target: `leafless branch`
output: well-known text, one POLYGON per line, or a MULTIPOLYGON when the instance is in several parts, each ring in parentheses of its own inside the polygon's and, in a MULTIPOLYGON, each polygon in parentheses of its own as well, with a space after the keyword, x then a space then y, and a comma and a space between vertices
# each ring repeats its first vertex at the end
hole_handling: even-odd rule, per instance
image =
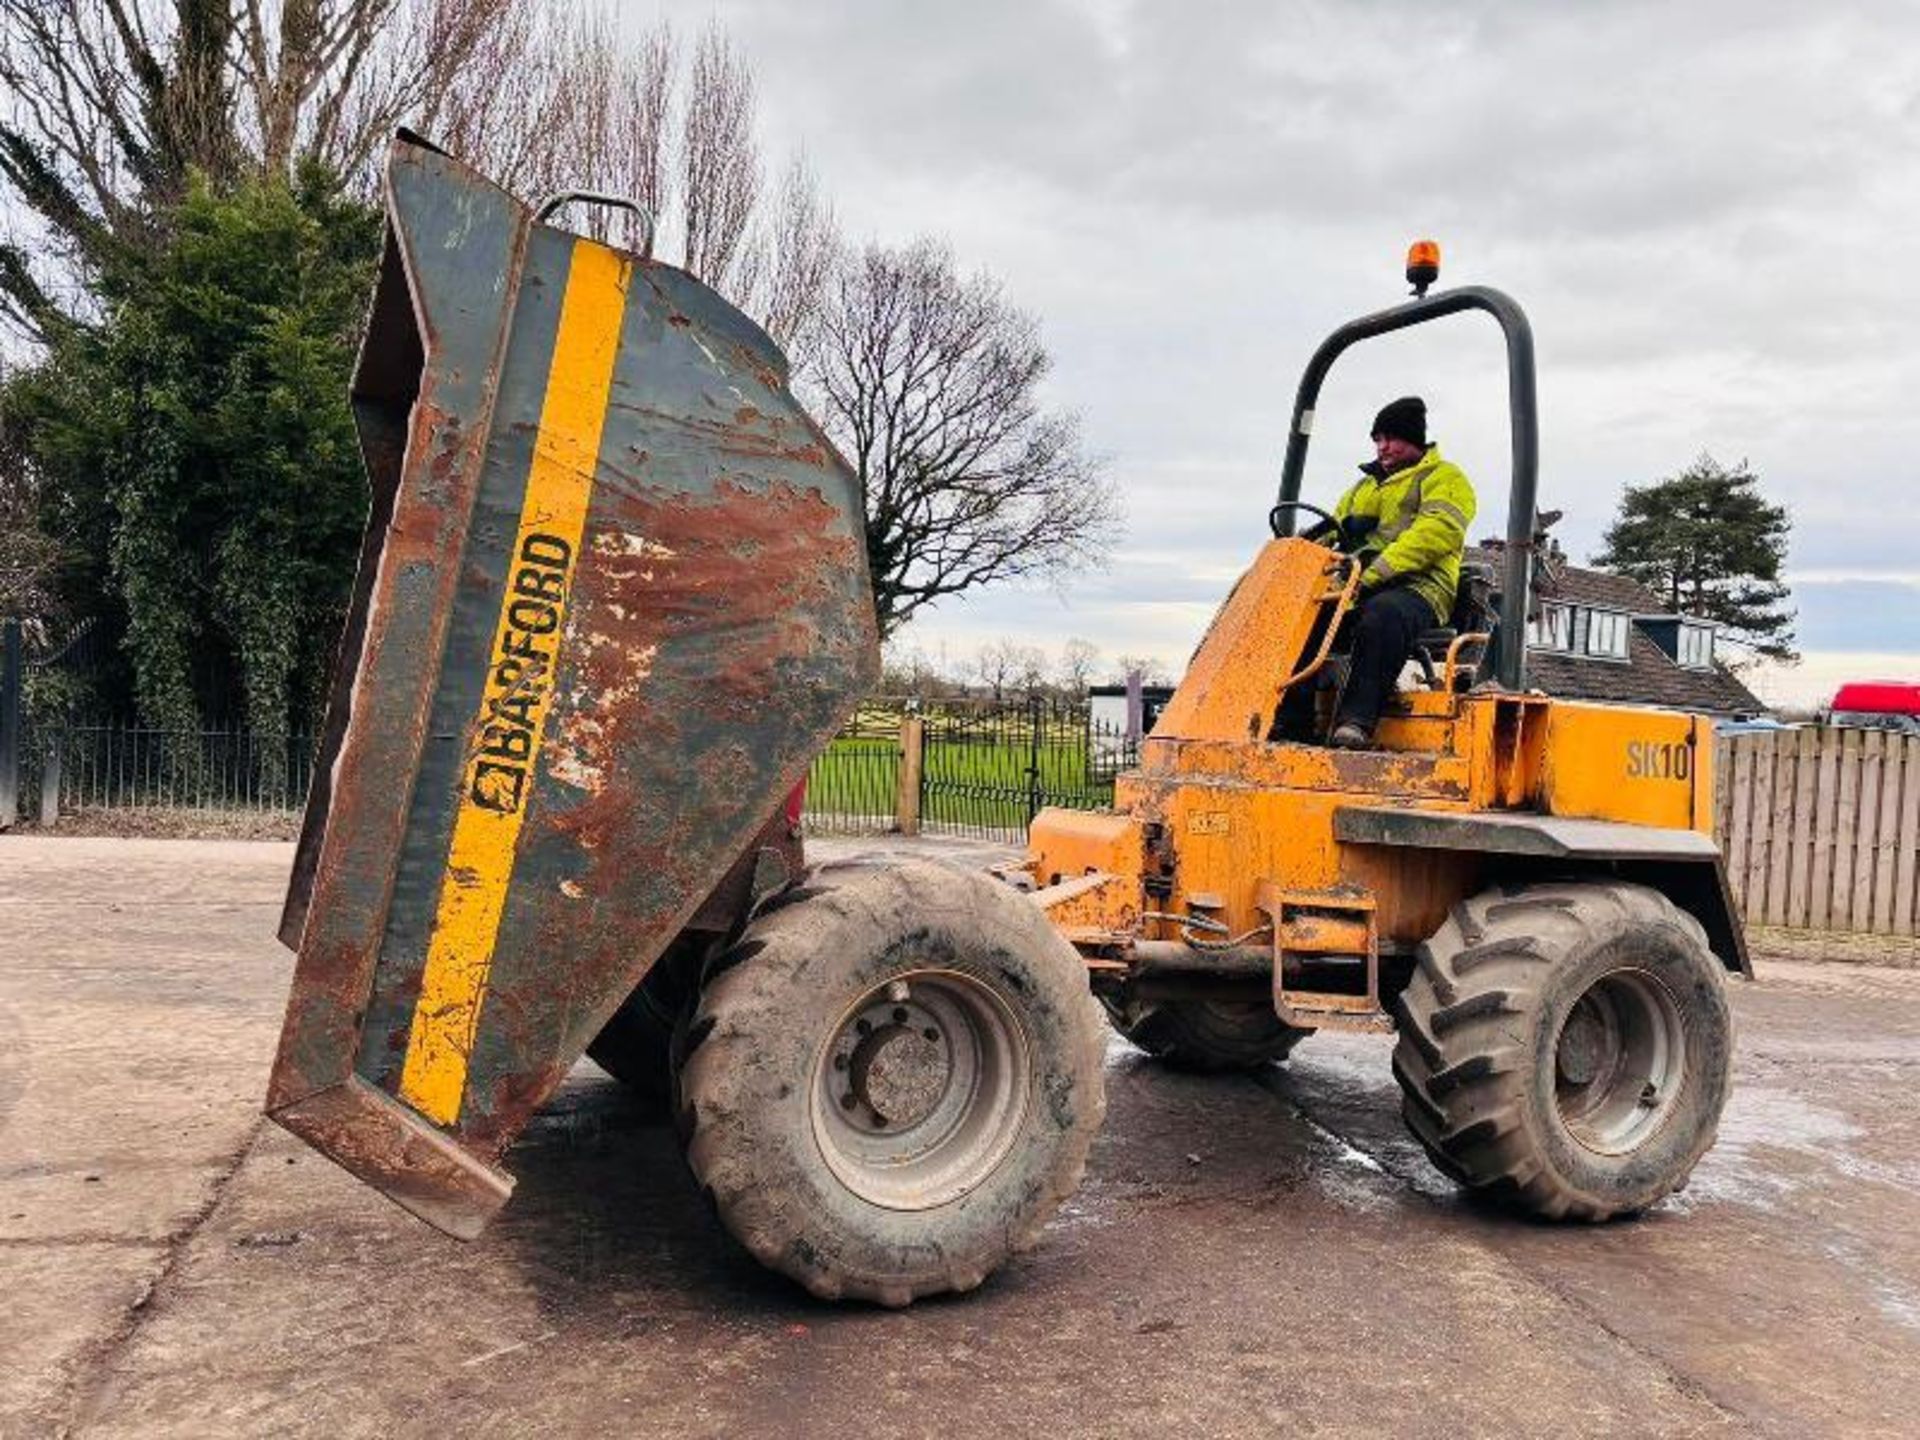
POLYGON ((681 260, 687 270, 718 288, 728 288, 732 267, 751 222, 761 185, 758 151, 754 136, 755 97, 751 72, 717 22, 703 31, 695 46, 686 101, 679 133, 683 246, 681 260))
POLYGON ((871 246, 842 267, 820 318, 818 350, 804 382, 818 400, 827 426, 863 480, 867 503, 869 560, 882 636, 940 598, 1008 579, 1070 571, 1101 560, 1118 526, 1118 505, 1101 480, 1101 464, 1082 449, 1075 416, 1047 409, 1040 394, 1050 361, 1033 320, 1008 302, 990 276, 961 277, 946 248, 925 240, 900 250, 871 246))
POLYGON ((738 292, 772 337, 792 354, 804 361, 813 351, 819 314, 842 248, 832 207, 822 198, 816 176, 803 156, 795 156, 783 175, 771 213, 756 230, 742 254, 738 292))

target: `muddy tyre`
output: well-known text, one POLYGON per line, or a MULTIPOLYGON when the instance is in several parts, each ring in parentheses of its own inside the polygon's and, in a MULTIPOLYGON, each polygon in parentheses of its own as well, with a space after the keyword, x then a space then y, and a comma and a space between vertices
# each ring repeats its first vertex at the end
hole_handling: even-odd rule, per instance
POLYGON ((1279 1019, 1270 1001, 1179 1000, 1139 1002, 1117 997, 1101 997, 1112 1026, 1132 1044, 1171 1067, 1200 1072, 1252 1071, 1283 1061, 1311 1031, 1287 1025, 1279 1019))
POLYGON ((1483 893, 1462 903, 1419 953, 1417 970, 1399 1002, 1399 1036, 1393 1063, 1407 1124, 1438 1167, 1464 1186, 1544 1217, 1597 1221, 1639 1211, 1682 1186, 1715 1136, 1730 1084, 1732 1029, 1721 967, 1698 923, 1655 890, 1626 883, 1557 882, 1483 893))
POLYGON ((597 1065, 640 1097, 665 1105, 672 1100, 674 1074, 670 1048, 676 1025, 683 1022, 696 996, 700 967, 713 940, 707 935, 678 936, 589 1045, 586 1053, 597 1065))
POLYGON ((823 866, 763 908, 733 947, 714 961, 681 1047, 680 1091, 689 1165, 729 1231, 762 1261, 824 1298, 858 1298, 896 1306, 930 1294, 971 1289, 1014 1252, 1027 1248, 1078 1181, 1104 1111, 1102 1028, 1080 958, 1026 898, 986 877, 911 860, 892 865, 823 866))

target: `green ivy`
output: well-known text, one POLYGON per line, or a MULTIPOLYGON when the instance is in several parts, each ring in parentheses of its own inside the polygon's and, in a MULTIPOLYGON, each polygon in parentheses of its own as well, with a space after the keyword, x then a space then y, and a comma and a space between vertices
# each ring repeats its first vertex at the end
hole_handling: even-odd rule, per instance
POLYGON ((57 336, 41 364, 12 378, 0 400, 43 474, 47 526, 78 559, 64 583, 73 613, 107 616, 122 632, 133 698, 148 725, 189 731, 240 717, 259 739, 275 784, 290 730, 315 725, 325 663, 343 617, 369 497, 346 393, 379 251, 380 213, 346 194, 330 176, 310 168, 292 181, 256 180, 221 190, 197 178, 148 251, 116 258, 98 279, 99 324, 57 336))

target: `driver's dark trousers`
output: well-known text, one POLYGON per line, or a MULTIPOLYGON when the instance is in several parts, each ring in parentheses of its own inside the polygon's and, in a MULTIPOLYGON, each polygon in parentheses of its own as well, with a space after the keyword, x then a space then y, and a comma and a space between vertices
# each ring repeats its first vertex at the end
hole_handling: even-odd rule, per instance
MULTIPOLYGON (((1418 637, 1439 623, 1430 604, 1416 592, 1398 585, 1371 593, 1344 618, 1333 649, 1347 649, 1350 655, 1347 681, 1337 708, 1334 725, 1356 724, 1371 734, 1418 637)), ((1310 680, 1292 687, 1281 704, 1278 729, 1283 737, 1300 740, 1313 738, 1314 681, 1310 680)), ((1316 634, 1306 647, 1309 654, 1319 644, 1316 634)))

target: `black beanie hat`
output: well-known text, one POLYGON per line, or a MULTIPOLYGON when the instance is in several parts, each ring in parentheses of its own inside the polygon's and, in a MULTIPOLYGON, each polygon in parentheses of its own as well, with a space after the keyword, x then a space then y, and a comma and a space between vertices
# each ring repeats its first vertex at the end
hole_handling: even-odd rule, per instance
POLYGON ((1375 419, 1370 434, 1374 438, 1389 436, 1403 440, 1423 448, 1427 446, 1426 429, 1426 406, 1424 400, 1416 396, 1408 396, 1394 400, 1381 409, 1375 419))

